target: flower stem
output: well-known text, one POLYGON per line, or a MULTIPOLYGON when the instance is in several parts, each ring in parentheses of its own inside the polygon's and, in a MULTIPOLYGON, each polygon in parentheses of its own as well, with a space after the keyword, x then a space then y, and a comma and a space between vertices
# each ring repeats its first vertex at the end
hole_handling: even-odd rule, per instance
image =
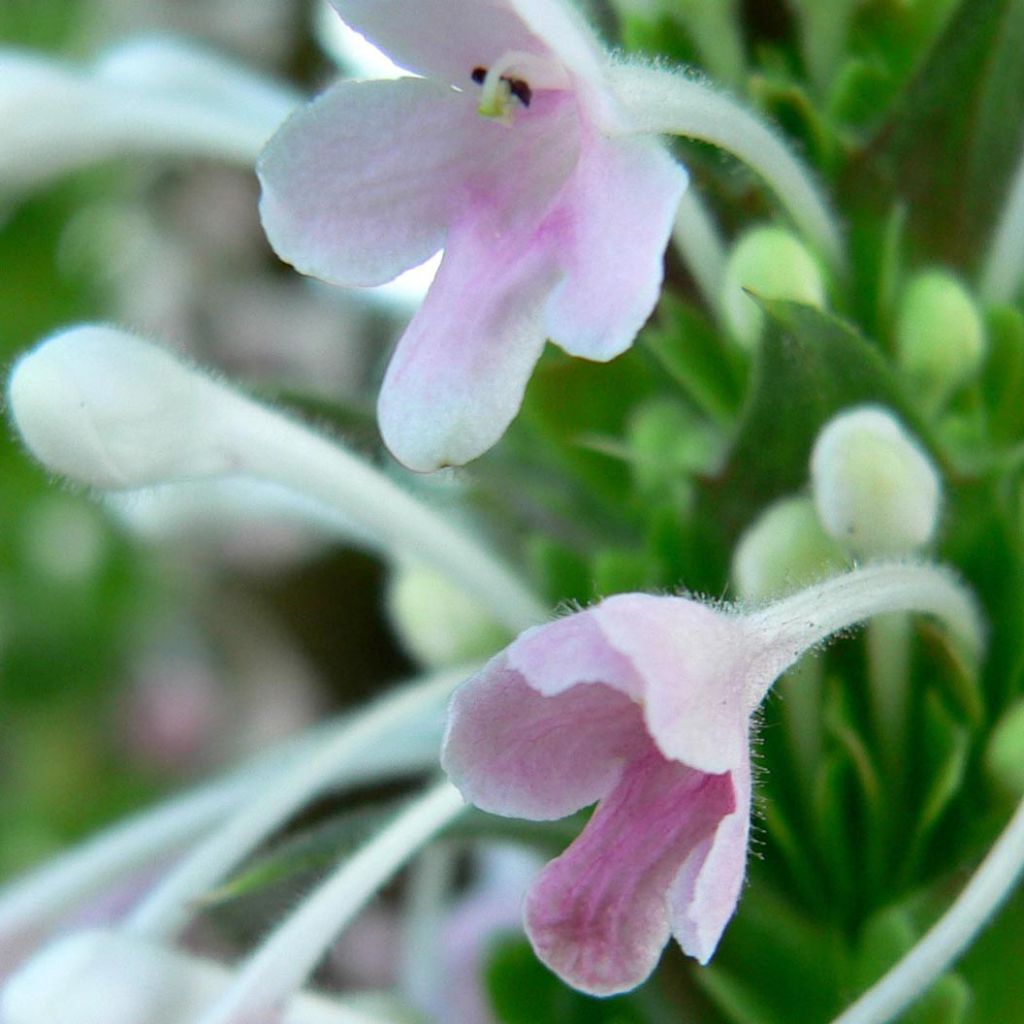
POLYGON ((437 674, 388 696, 350 720, 346 727, 326 736, 321 743, 269 784, 262 787, 259 799, 244 804, 235 816, 192 851, 132 913, 124 926, 134 934, 155 938, 174 935, 187 925, 199 897, 228 873, 263 840, 349 766, 361 760, 382 741, 412 727, 419 727, 443 708, 451 692, 473 669, 461 668, 437 674))
POLYGON ((224 443, 234 449, 238 471, 272 481, 336 510, 368 530, 390 554, 409 555, 433 565, 489 608, 504 626, 517 633, 547 618, 548 612, 516 574, 441 511, 433 509, 390 480, 381 471, 281 413, 233 393, 234 404, 226 411, 224 443))
POLYGON ((610 78, 617 95, 630 113, 634 130, 683 136, 711 143, 731 153, 746 163, 771 186, 798 226, 834 268, 840 268, 845 264, 842 237, 837 221, 812 173, 790 150, 780 136, 759 117, 729 97, 698 81, 664 69, 621 63, 610 70, 610 78))
POLYGON ((1024 870, 1024 802, 1022 802, 970 881, 947 912, 900 962, 837 1018, 832 1024, 883 1024, 894 1019, 917 998, 962 954, 985 924, 1009 896, 1024 870))
POLYGON ((390 824, 345 862, 315 890, 250 959, 226 994, 200 1019, 199 1024, 240 1024, 282 1007, 292 994, 299 989, 334 940, 373 894, 423 845, 466 808, 460 793, 448 782, 440 782, 415 801, 390 824))
POLYGON ((950 571, 942 567, 925 563, 877 563, 858 568, 803 590, 744 617, 747 625, 760 640, 765 655, 753 671, 761 679, 761 687, 751 692, 752 706, 757 706, 774 680, 805 653, 834 634, 848 629, 871 617, 890 612, 908 612, 934 615, 962 642, 973 657, 979 656, 983 647, 984 631, 980 613, 972 596, 950 571))
POLYGON ((980 292, 984 300, 990 303, 1011 303, 1024 285, 1024 151, 1021 159, 983 264, 980 282, 980 292))

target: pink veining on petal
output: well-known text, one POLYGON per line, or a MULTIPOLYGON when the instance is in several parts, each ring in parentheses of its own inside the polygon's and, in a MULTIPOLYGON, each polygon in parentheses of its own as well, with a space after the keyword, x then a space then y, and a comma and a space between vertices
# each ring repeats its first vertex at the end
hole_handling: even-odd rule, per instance
POLYGON ((670 933, 670 916, 666 893, 682 862, 712 834, 722 820, 737 808, 730 775, 708 775, 666 760, 651 745, 646 754, 631 761, 616 789, 600 803, 589 824, 567 850, 544 869, 528 895, 525 912, 526 928, 539 958, 576 988, 599 996, 629 990, 642 982, 654 968, 670 933))
POLYGON ((453 697, 442 755, 442 766, 469 802, 492 813, 546 821, 567 816, 598 800, 615 787, 626 763, 650 745, 638 709, 627 697, 603 685, 579 685, 554 696, 541 696, 500 656, 453 697))
POLYGON ((745 878, 751 811, 751 773, 749 752, 745 752, 742 761, 731 773, 735 797, 735 810, 721 821, 714 833, 694 849, 672 884, 669 896, 673 934, 685 953, 706 964, 714 954, 725 928, 735 911, 745 878))

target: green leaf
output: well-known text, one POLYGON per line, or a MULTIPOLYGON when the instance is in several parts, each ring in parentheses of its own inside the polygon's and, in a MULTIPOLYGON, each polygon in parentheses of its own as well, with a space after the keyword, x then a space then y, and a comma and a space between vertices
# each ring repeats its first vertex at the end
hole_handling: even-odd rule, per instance
POLYGON ((777 498, 800 489, 808 482, 810 451, 823 424, 843 408, 862 403, 879 403, 888 407, 929 445, 928 430, 908 402, 900 384, 879 352, 850 326, 831 315, 801 304, 765 300, 766 330, 761 345, 752 388, 739 431, 722 474, 705 489, 705 514, 728 534, 736 535, 758 510, 777 498))
POLYGON ((669 294, 661 302, 657 323, 643 332, 640 339, 696 407, 718 422, 728 424, 734 420, 742 395, 742 376, 737 354, 725 345, 721 336, 708 321, 691 307, 669 294))
POLYGON ((986 320, 987 335, 989 351, 984 369, 982 381, 990 439, 997 444, 1009 444, 1024 438, 1024 403, 1020 400, 1024 391, 1024 312, 1014 307, 1005 306, 989 310, 986 320))
POLYGON ((896 116, 882 131, 881 164, 887 180, 883 190, 891 194, 890 182, 896 182, 909 204, 911 234, 931 258, 962 266, 978 257, 980 243, 987 239, 1024 141, 1024 60, 1024 0, 970 0, 962 3, 905 96, 896 116))
POLYGON ((642 1011, 635 996, 624 996, 602 999, 589 997, 570 989, 538 961, 527 941, 518 935, 497 938, 492 944, 485 970, 485 983, 493 1011, 500 1024, 649 1024, 649 1019, 642 1011))

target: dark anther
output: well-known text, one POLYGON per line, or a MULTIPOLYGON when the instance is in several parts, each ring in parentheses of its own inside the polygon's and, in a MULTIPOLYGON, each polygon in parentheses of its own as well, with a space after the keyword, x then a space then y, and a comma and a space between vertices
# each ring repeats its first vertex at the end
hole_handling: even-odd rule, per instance
MULTIPOLYGON (((511 94, 519 100, 524 107, 529 107, 532 99, 532 89, 526 81, 501 75, 501 80, 508 84, 511 94)), ((477 66, 471 72, 471 79, 478 84, 483 84, 487 75, 487 68, 477 66)))
POLYGON ((532 91, 528 83, 523 80, 503 77, 503 80, 508 83, 511 93, 518 98, 524 107, 529 107, 532 99, 532 91))

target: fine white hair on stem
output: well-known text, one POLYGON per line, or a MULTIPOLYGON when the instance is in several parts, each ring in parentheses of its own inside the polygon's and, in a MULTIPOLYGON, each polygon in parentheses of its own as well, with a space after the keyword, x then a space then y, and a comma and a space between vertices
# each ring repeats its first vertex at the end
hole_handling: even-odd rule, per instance
MULTIPOLYGON (((14 937, 26 929, 46 930, 55 920, 90 897, 135 870, 174 854, 211 830, 228 815, 260 793, 290 765, 303 764, 312 752, 351 730, 356 715, 350 715, 320 727, 255 758, 224 777, 128 819, 0 889, 0 948, 13 944, 14 937)), ((436 763, 443 726, 443 709, 439 700, 435 716, 418 718, 414 729, 400 729, 382 737, 356 761, 349 762, 326 786, 335 789, 368 780, 380 781, 429 768, 436 763)), ((424 677, 428 686, 434 679, 452 679, 452 672, 424 677)))
POLYGON ((803 654, 828 638, 875 616, 896 611, 934 615, 974 658, 980 657, 985 641, 985 628, 975 598, 950 570, 936 564, 907 562, 882 562, 865 565, 807 588, 743 616, 748 629, 761 640, 762 660, 752 675, 760 681, 749 694, 750 707, 758 707, 774 680, 803 654))
POLYGON ((1024 286, 1024 150, 1021 158, 983 263, 980 281, 980 292, 983 299, 990 303, 1011 303, 1024 286))
POLYGON ((341 514, 392 556, 412 556, 438 570, 491 610, 497 620, 516 633, 547 618, 547 611, 510 568, 445 513, 429 506, 368 462, 292 418, 247 397, 160 347, 108 326, 78 326, 59 333, 21 357, 11 373, 8 390, 13 420, 30 451, 50 470, 87 485, 108 490, 130 490, 161 483, 230 476, 252 477, 275 483, 341 514))
POLYGON ((199 156, 250 166, 270 136, 302 99, 292 90, 212 52, 172 39, 150 38, 128 42, 106 53, 92 67, 78 67, 50 56, 12 48, 0 48, 0 121, 4 126, 4 145, 0 155, 0 192, 32 189, 76 168, 121 155, 199 156))
POLYGON ((842 232, 822 190, 810 171, 772 128, 757 115, 723 93, 682 73, 664 68, 622 63, 609 68, 609 77, 616 94, 629 113, 631 130, 676 135, 708 142, 736 156, 762 177, 774 191, 799 228, 834 268, 843 268, 845 259, 842 232))
POLYGON ((411 804, 373 838, 337 868, 268 938, 241 970, 228 992, 199 1020, 199 1024, 241 1024, 282 1005, 306 980, 331 944, 363 906, 411 856, 466 809, 464 801, 456 788, 446 781, 438 783, 411 804))
POLYGON ((902 960, 840 1015, 832 1024, 883 1024, 894 1019, 936 981, 972 943, 978 933, 1010 895, 1024 871, 1024 802, 1021 802, 1008 824, 960 895, 944 915, 902 960))
POLYGON ((435 718, 456 686, 472 672, 470 668, 458 668, 442 673, 388 695, 353 717, 347 728, 330 735, 262 788, 259 799, 241 807, 222 827, 214 831, 156 886, 129 916, 123 927, 136 934, 153 938, 174 935, 187 925, 199 897, 232 870, 266 838, 306 803, 320 794, 341 771, 365 757, 374 747, 397 733, 406 733, 435 718))

